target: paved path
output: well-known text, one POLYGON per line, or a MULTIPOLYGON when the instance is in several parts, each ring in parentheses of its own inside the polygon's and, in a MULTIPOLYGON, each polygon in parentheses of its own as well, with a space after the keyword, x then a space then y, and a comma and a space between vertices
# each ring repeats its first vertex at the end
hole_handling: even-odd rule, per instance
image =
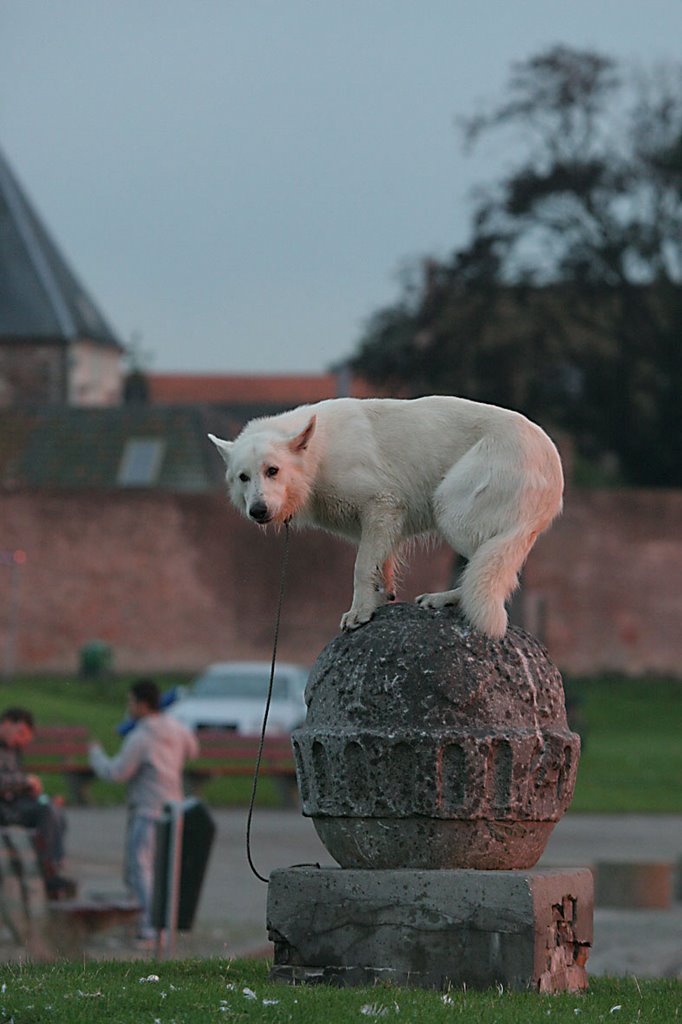
MULTIPOLYGON (((268 948, 265 921, 267 886, 252 875, 246 862, 244 833, 246 816, 243 810, 213 810, 218 830, 193 932, 178 936, 177 956, 242 955, 268 948)), ((547 866, 592 866, 597 860, 676 861, 682 856, 682 817, 667 815, 568 815, 557 825, 540 864, 547 866)), ((596 909, 595 916, 595 941, 589 964, 591 974, 682 977, 682 902, 665 911, 596 909)), ((68 848, 71 872, 82 881, 82 888, 103 891, 121 890, 120 876, 125 816, 122 808, 78 808, 69 810, 68 848)), ((296 811, 256 810, 252 833, 252 855, 258 869, 266 877, 273 868, 302 863, 334 864, 318 838, 311 821, 296 811)), ((122 933, 100 936, 91 951, 96 956, 129 956, 122 933)))

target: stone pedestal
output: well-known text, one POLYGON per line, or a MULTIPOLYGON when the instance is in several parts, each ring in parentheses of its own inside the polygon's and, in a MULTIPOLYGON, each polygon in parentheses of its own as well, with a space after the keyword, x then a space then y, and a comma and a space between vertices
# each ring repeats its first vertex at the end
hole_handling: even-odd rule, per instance
POLYGON ((271 978, 287 982, 321 982, 345 985, 367 985, 379 980, 428 988, 467 987, 482 989, 499 984, 512 989, 531 989, 544 992, 587 988, 585 964, 592 939, 592 875, 588 869, 511 871, 453 870, 392 870, 297 867, 272 872, 268 896, 268 930, 276 949, 271 978))
POLYGON ((554 826, 571 803, 581 743, 568 727, 561 676, 542 646, 526 632, 512 627, 497 641, 473 631, 453 607, 435 611, 411 605, 383 606, 366 626, 335 638, 318 657, 308 681, 306 723, 291 736, 302 808, 340 869, 296 868, 272 873, 267 921, 276 950, 272 978, 290 982, 319 980, 339 984, 365 984, 381 978, 424 987, 501 985, 545 991, 576 990, 587 987, 585 964, 591 939, 592 877, 589 871, 533 871, 554 826))

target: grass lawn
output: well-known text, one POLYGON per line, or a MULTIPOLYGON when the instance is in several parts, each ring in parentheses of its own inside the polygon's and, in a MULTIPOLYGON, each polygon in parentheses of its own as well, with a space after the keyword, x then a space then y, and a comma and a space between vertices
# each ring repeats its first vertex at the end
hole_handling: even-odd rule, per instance
POLYGON ((567 681, 566 688, 569 700, 576 699, 580 730, 583 736, 583 747, 574 799, 570 809, 576 812, 639 812, 682 813, 682 682, 669 680, 602 678, 604 679, 567 681))
POLYGON ((342 1024, 375 1018, 433 1024, 455 1020, 472 1024, 575 1024, 576 1020, 590 1024, 603 1021, 631 1024, 672 1024, 680 1018, 682 987, 681 982, 595 979, 586 994, 546 996, 528 993, 450 991, 443 993, 384 986, 342 989, 325 986, 289 986, 267 982, 267 964, 242 961, 210 960, 163 963, 136 962, 42 965, 5 965, 0 968, 0 1022, 18 1024, 193 1024, 233 1020, 276 1023, 292 1021, 304 1024, 342 1024))
MULTIPOLYGON (((583 734, 583 749, 572 810, 582 812, 655 812, 682 813, 682 744, 679 739, 682 720, 682 682, 669 680, 602 678, 566 681, 569 702, 575 703, 577 717, 575 727, 583 734)), ((120 740, 114 729, 122 718, 130 678, 89 681, 79 679, 27 678, 0 685, 0 707, 25 703, 43 724, 85 724, 110 753, 118 748, 120 740)), ((206 785, 202 796, 212 805, 245 805, 250 794, 250 779, 221 779, 206 785)), ((123 787, 95 782, 91 793, 96 803, 109 804, 122 800, 123 787)), ((258 800, 261 805, 274 805, 278 798, 271 781, 264 777, 259 784, 258 800)), ((59 776, 45 776, 46 789, 52 794, 65 792, 59 776)), ((164 690, 185 680, 176 677, 158 678, 164 690)))

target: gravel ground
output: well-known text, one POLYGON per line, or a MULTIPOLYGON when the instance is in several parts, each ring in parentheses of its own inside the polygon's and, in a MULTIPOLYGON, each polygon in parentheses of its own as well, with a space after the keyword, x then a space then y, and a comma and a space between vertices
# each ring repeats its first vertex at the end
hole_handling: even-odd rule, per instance
MULTIPOLYGON (((175 952, 177 957, 208 956, 271 955, 265 927, 267 886, 251 873, 245 857, 245 812, 241 810, 214 810, 217 832, 193 930, 178 935, 175 952)), ((593 866, 601 860, 645 862, 660 861, 676 863, 682 855, 682 817, 667 815, 568 815, 557 825, 540 864, 546 866, 593 866)), ((682 903, 674 902, 667 910, 596 908, 594 944, 588 966, 591 974, 627 975, 682 978, 682 903)), ((73 808, 68 811, 68 872, 78 879, 82 896, 89 892, 124 893, 120 879, 125 815, 123 808, 73 808)), ((333 864, 310 822, 294 810, 257 810, 253 820, 252 855, 259 872, 266 877, 273 868, 305 863, 333 864)), ((98 959, 149 955, 133 950, 124 927, 100 934, 88 943, 87 954, 98 959)), ((0 948, 0 956, 10 957, 13 951, 6 941, 0 948)))

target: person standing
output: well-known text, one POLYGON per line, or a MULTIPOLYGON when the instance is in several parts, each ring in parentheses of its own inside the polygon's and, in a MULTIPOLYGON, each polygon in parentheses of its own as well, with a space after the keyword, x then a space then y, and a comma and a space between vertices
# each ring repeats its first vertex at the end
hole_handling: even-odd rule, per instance
POLYGON ((127 782, 127 826, 124 871, 124 880, 142 907, 137 938, 143 941, 152 940, 155 934, 151 922, 156 825, 166 802, 183 800, 182 776, 185 761, 198 755, 198 743, 193 733, 183 724, 160 712, 160 690, 152 679, 140 679, 130 686, 127 710, 135 725, 126 737, 117 755, 109 758, 99 743, 90 745, 90 763, 96 775, 103 780, 127 782))

